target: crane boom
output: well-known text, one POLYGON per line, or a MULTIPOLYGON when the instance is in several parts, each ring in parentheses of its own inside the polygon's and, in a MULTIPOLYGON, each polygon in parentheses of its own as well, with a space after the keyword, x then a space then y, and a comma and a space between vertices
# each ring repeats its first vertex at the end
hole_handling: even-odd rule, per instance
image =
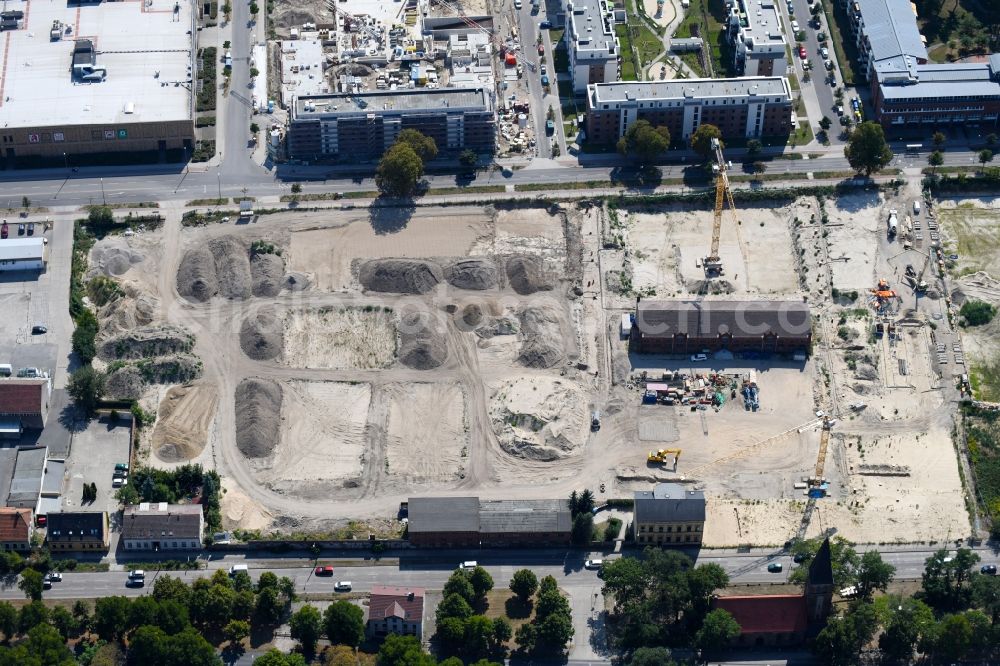
POLYGON ((703 262, 706 273, 710 276, 719 275, 723 273, 722 261, 719 255, 722 219, 724 204, 728 202, 730 214, 734 223, 738 225, 735 203, 728 177, 728 168, 724 155, 721 141, 716 138, 712 138, 712 146, 715 156, 717 174, 716 185, 716 198, 713 216, 712 238, 709 255, 705 258, 703 262))
POLYGON ((381 46, 384 42, 384 36, 382 32, 368 25, 362 18, 349 13, 337 6, 337 0, 327 0, 326 4, 333 12, 335 16, 339 15, 373 39, 381 46))

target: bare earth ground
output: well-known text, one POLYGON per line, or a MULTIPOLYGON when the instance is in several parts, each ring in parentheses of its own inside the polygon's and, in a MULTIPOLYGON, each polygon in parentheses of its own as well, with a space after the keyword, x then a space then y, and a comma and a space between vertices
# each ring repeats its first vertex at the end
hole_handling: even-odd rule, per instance
MULTIPOLYGON (((623 266, 624 249, 601 249, 609 231, 608 212, 595 207, 529 208, 420 207, 411 215, 332 210, 264 215, 253 225, 182 229, 173 211, 163 229, 129 240, 145 259, 129 266, 126 276, 155 300, 155 323, 168 322, 193 331, 205 369, 200 385, 216 387, 217 409, 201 404, 191 426, 208 439, 199 459, 216 466, 225 479, 223 510, 226 527, 326 529, 331 521, 392 516, 399 502, 414 494, 560 498, 575 489, 608 487, 599 499, 626 496, 659 480, 677 479, 704 488, 710 498, 706 545, 781 543, 798 529, 805 498, 791 485, 814 471, 820 437, 816 409, 838 414, 824 471, 832 495, 820 502, 809 533, 835 525, 844 536, 862 541, 956 537, 968 529, 950 436, 952 415, 931 360, 928 327, 914 324, 897 344, 868 344, 869 314, 847 322, 874 365, 867 379, 848 366, 847 343, 836 335, 842 311, 865 306, 865 298, 833 305, 827 288, 864 290, 889 269, 882 228, 884 208, 895 203, 864 193, 826 200, 827 225, 819 224, 820 203, 813 198, 738 211, 742 225, 723 224, 722 245, 731 297, 807 298, 816 313, 816 350, 808 362, 713 360, 710 367, 728 373, 756 372, 762 409, 746 412, 739 398, 707 412, 662 406, 640 408, 639 373, 688 368, 686 360, 630 356, 618 333, 619 315, 634 306, 635 293, 611 293, 606 277, 623 266), (306 277, 308 288, 240 300, 215 296, 201 302, 178 297, 175 272, 186 252, 228 235, 245 244, 262 237, 282 248, 285 271, 306 277), (443 282, 426 294, 360 293, 358 265, 373 258, 459 258, 467 255, 497 262, 500 284, 482 291, 456 289, 443 282), (277 382, 283 389, 278 442, 269 457, 247 460, 235 445, 236 385, 249 376, 277 382), (434 370, 415 370, 397 360, 397 319, 407 308, 437 313, 436 343, 447 353, 434 370), (261 307, 273 307, 284 322, 280 354, 251 359, 240 349, 240 324, 261 307), (537 257, 554 280, 547 292, 515 293, 502 269, 507 257, 537 257), (533 308, 544 314, 542 340, 559 342, 559 357, 551 367, 527 367, 519 360, 530 337, 523 314, 533 308), (646 465, 648 450, 669 445, 683 450, 677 471, 646 465), (908 466, 910 477, 861 476, 861 462, 908 466), (462 323, 466 305, 480 307, 489 332, 462 323), (602 411, 601 430, 590 432, 590 410, 602 411), (856 415, 846 406, 859 399, 869 405, 856 415), (392 308, 394 315, 364 311, 363 307, 392 308)), ((671 206, 618 211, 636 289, 655 289, 657 297, 690 296, 703 285, 698 262, 708 250, 712 212, 671 206)), ((168 434, 179 408, 157 427, 168 434)))
POLYGON ((218 400, 216 388, 212 385, 199 383, 191 385, 174 387, 169 390, 160 404, 152 440, 152 448, 156 458, 164 462, 186 462, 199 456, 207 444, 210 425, 215 417, 218 400))

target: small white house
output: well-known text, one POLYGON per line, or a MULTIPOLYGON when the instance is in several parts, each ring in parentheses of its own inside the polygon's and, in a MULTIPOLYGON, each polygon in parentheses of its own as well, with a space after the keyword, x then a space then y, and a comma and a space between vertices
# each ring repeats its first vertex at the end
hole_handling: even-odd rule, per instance
POLYGON ((30 238, 0 239, 0 271, 19 271, 44 270, 44 244, 42 238, 38 237, 30 238))

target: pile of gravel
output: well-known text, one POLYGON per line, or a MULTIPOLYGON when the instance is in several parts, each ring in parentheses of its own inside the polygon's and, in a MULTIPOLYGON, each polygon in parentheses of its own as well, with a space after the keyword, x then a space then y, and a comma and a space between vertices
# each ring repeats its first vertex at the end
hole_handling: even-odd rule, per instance
POLYGON ((280 433, 280 420, 282 397, 282 390, 280 385, 270 380, 255 378, 243 380, 237 387, 235 394, 236 429, 236 442, 241 452, 249 458, 262 458, 271 455, 279 441, 280 433))
POLYGON ((279 294, 283 286, 285 278, 284 271, 284 261, 281 256, 274 254, 254 254, 250 260, 251 290, 254 297, 273 297, 279 294))
POLYGON ((135 264, 143 261, 144 256, 130 248, 125 238, 114 236, 109 236, 96 243, 91 252, 90 264, 91 268, 107 276, 119 276, 124 274, 135 264))
POLYGON ((519 295, 527 295, 542 291, 552 290, 555 286, 555 281, 546 271, 541 259, 531 256, 515 256, 508 259, 506 263, 506 271, 509 284, 519 295))
POLYGON ((472 290, 484 290, 497 288, 499 280, 498 272, 494 263, 488 259, 480 258, 470 258, 457 261, 445 268, 444 274, 446 281, 456 288, 472 290))
POLYGON ((443 279, 442 269, 436 264, 428 261, 401 259, 379 259, 365 262, 359 270, 359 279, 364 289, 368 291, 409 294, 422 294, 433 290, 443 279))
POLYGON ((308 279, 304 274, 292 272, 285 276, 283 284, 284 288, 291 292, 295 292, 305 290, 310 284, 308 279))
POLYGON ((210 240, 207 245, 214 259, 218 282, 218 294, 226 298, 243 300, 251 297, 251 279, 248 249, 242 241, 233 236, 224 236, 210 240))
POLYGON ((240 330, 240 344, 243 351, 249 358, 256 360, 271 360, 281 354, 284 342, 283 337, 284 329, 282 320, 276 315, 274 308, 262 308, 257 313, 249 315, 244 321, 240 330))
POLYGON ((113 360, 136 359, 190 351, 194 344, 194 337, 181 329, 170 326, 145 326, 127 331, 104 341, 98 350, 98 356, 105 360, 113 360))
POLYGON ((523 309, 519 314, 523 336, 523 340, 518 359, 523 366, 535 368, 549 368, 564 361, 566 353, 564 347, 559 313, 551 306, 530 306, 523 309))
POLYGON ((115 370, 108 375, 105 381, 105 397, 117 400, 139 400, 145 391, 146 383, 139 368, 133 365, 126 365, 115 370))
POLYGON ((873 366, 866 363, 859 363, 856 368, 855 373, 855 378, 863 380, 877 380, 879 377, 877 369, 873 366))
POLYGON ((218 278, 212 253, 205 246, 199 246, 191 249, 186 252, 178 268, 176 281, 178 292, 181 296, 191 301, 206 302, 216 295, 219 290, 218 278))
POLYGON ((474 328, 482 322, 484 317, 483 309, 479 304, 473 303, 465 306, 462 311, 461 320, 467 327, 474 328))
POLYGON ((402 317, 399 325, 400 341, 398 357, 402 364, 413 369, 426 370, 437 368, 447 360, 448 352, 443 333, 432 317, 423 316, 419 313, 410 313, 402 317))

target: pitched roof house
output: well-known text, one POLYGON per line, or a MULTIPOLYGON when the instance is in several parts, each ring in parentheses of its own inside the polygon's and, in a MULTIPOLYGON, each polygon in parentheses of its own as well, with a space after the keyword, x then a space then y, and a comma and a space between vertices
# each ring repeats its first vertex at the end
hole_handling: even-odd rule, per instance
POLYGON ((425 588, 374 585, 371 592, 366 624, 366 631, 369 636, 383 636, 391 633, 407 635, 413 635, 422 640, 425 588))
POLYGON ((123 512, 121 528, 121 537, 125 550, 197 550, 203 547, 202 535, 204 528, 202 505, 174 505, 163 503, 144 503, 127 507, 123 512))
POLYGON ((30 543, 33 530, 32 517, 32 510, 27 508, 0 507, 0 548, 7 550, 25 551, 30 550, 30 543))

